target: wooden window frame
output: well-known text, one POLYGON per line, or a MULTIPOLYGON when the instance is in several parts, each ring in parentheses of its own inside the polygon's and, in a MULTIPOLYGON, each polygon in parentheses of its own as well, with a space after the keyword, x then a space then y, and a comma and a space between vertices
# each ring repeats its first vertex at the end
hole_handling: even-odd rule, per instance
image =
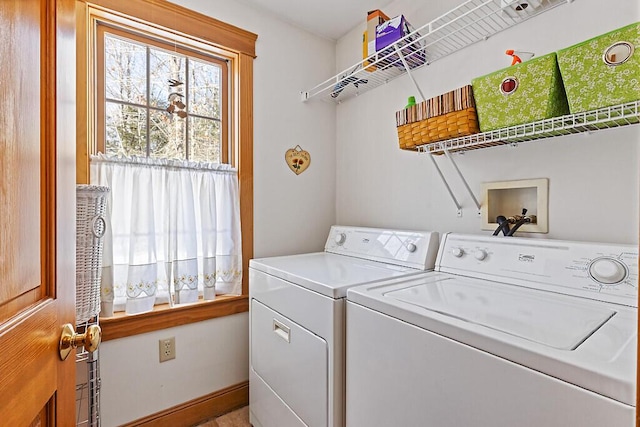
POLYGON ((113 317, 100 318, 104 340, 119 338, 248 311, 248 264, 253 255, 253 64, 257 35, 247 31, 163 0, 76 0, 77 44, 77 159, 77 183, 89 183, 89 156, 97 152, 97 127, 94 121, 97 105, 95 76, 92 68, 95 64, 95 29, 98 21, 117 26, 124 26, 142 34, 165 39, 174 39, 176 43, 219 56, 229 60, 229 79, 232 83, 229 91, 228 138, 229 142, 228 162, 238 169, 240 196, 243 265, 242 294, 238 296, 221 296, 212 301, 204 301, 193 305, 177 307, 156 306, 153 311, 132 316, 120 313, 113 317))

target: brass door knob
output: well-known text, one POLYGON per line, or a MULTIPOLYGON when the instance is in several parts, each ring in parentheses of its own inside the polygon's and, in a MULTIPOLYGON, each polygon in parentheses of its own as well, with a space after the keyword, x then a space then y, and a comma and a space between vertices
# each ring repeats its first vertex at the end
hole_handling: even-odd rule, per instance
POLYGON ((80 345, 84 347, 86 351, 93 352, 97 349, 101 341, 101 328, 97 325, 88 326, 86 332, 83 334, 77 334, 71 324, 64 324, 59 346, 60 358, 65 361, 72 349, 76 348, 80 345))

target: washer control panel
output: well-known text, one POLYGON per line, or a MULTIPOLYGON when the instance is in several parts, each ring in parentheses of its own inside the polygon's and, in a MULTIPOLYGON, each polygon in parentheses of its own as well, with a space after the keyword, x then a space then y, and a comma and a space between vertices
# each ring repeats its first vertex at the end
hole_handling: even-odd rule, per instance
POLYGON ((624 280, 628 275, 628 269, 626 265, 618 259, 609 257, 600 257, 602 258, 597 258, 591 261, 589 265, 589 274, 594 280, 603 285, 610 285, 619 283, 624 281, 624 280))
POLYGON ((633 245, 622 245, 494 236, 480 236, 450 233, 443 235, 436 263, 436 270, 473 277, 506 282, 523 286, 542 289, 637 307, 638 283, 638 248, 633 245))
POLYGON ((339 245, 343 245, 346 240, 346 233, 342 232, 339 232, 335 234, 335 238, 334 239, 336 244, 339 245))
POLYGON ((460 258, 465 254, 464 250, 460 247, 453 247, 451 250, 451 252, 455 257, 460 258))
POLYGON ((430 270, 434 267, 439 241, 439 233, 426 231, 411 231, 342 226, 332 226, 326 242, 325 251, 338 254, 356 257, 424 270, 430 270))

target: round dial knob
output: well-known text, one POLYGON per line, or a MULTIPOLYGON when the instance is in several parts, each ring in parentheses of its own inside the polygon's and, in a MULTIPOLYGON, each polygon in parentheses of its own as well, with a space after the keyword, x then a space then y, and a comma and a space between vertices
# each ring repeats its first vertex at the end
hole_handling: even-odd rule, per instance
POLYGON ((600 258, 593 261, 589 267, 589 273, 597 282, 604 284, 612 284, 620 282, 626 277, 626 268, 620 261, 610 258, 600 258))
POLYGON ((342 245, 345 242, 346 238, 346 234, 344 233, 338 233, 335 237, 335 241, 338 245, 342 245))
POLYGON ((486 251, 482 249, 481 249, 474 251, 474 256, 477 260, 481 261, 485 259, 487 255, 486 251))
POLYGON ((408 251, 412 253, 416 251, 417 247, 414 243, 408 243, 406 247, 408 251))
POLYGON ((457 247, 452 249, 452 253, 455 257, 459 258, 463 256, 464 254, 464 250, 461 248, 457 247))

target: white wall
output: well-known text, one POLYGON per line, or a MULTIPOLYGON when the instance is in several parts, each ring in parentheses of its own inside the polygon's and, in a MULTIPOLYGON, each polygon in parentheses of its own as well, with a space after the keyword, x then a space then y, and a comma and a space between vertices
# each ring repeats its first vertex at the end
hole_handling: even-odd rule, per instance
MULTIPOLYGON (((301 103, 300 92, 333 75, 335 66, 334 43, 317 37, 282 22, 265 13, 245 7, 242 3, 222 0, 180 0, 175 3, 258 34, 254 74, 254 256, 260 257, 322 250, 330 225, 335 222, 335 106, 327 103, 301 103), (299 145, 311 154, 311 166, 299 176, 290 171, 284 160, 285 150, 299 145)), ((102 384, 101 395, 101 420, 104 427, 119 425, 168 408, 248 379, 248 314, 236 315, 103 343, 100 350, 102 384), (158 364, 158 339, 176 336, 177 357, 174 361, 158 364)))
MULTIPOLYGON (((457 218, 454 204, 427 156, 398 150, 394 113, 405 106, 408 95, 419 95, 406 75, 383 86, 340 104, 337 108, 337 223, 346 224, 481 233, 481 222, 474 204, 447 160, 441 156, 437 160, 463 207, 463 218, 457 218)), ((633 126, 589 134, 574 135, 470 152, 453 156, 476 196, 480 198, 481 183, 514 179, 549 178, 549 234, 534 237, 625 243, 636 243, 638 239, 638 143, 640 139, 640 126, 633 126)), ((470 83, 471 79, 507 66, 511 61, 503 52, 508 48, 534 52, 539 56, 640 20, 639 3, 626 0, 575 0, 417 71, 415 76, 426 97, 431 97, 470 83)), ((392 16, 403 12, 416 28, 442 14, 442 3, 398 0, 383 10, 392 16)), ((338 41, 336 72, 346 69, 360 59, 361 26, 338 41)))
POLYGON ((330 103, 302 103, 300 92, 310 88, 332 75, 335 67, 334 42, 322 39, 276 19, 268 13, 246 7, 241 2, 220 0, 174 0, 177 4, 258 34, 254 67, 254 256, 260 257, 322 250, 330 225, 335 222, 335 107, 330 103), (298 145, 311 154, 311 166, 297 177, 287 166, 284 159, 285 151, 298 145))
POLYGON ((99 359, 101 375, 100 404, 100 418, 102 426, 107 427, 120 425, 200 397, 247 380, 249 352, 248 333, 248 316, 243 313, 230 316, 104 342, 99 348, 99 359), (159 340, 175 336, 176 358, 159 364, 159 340))

